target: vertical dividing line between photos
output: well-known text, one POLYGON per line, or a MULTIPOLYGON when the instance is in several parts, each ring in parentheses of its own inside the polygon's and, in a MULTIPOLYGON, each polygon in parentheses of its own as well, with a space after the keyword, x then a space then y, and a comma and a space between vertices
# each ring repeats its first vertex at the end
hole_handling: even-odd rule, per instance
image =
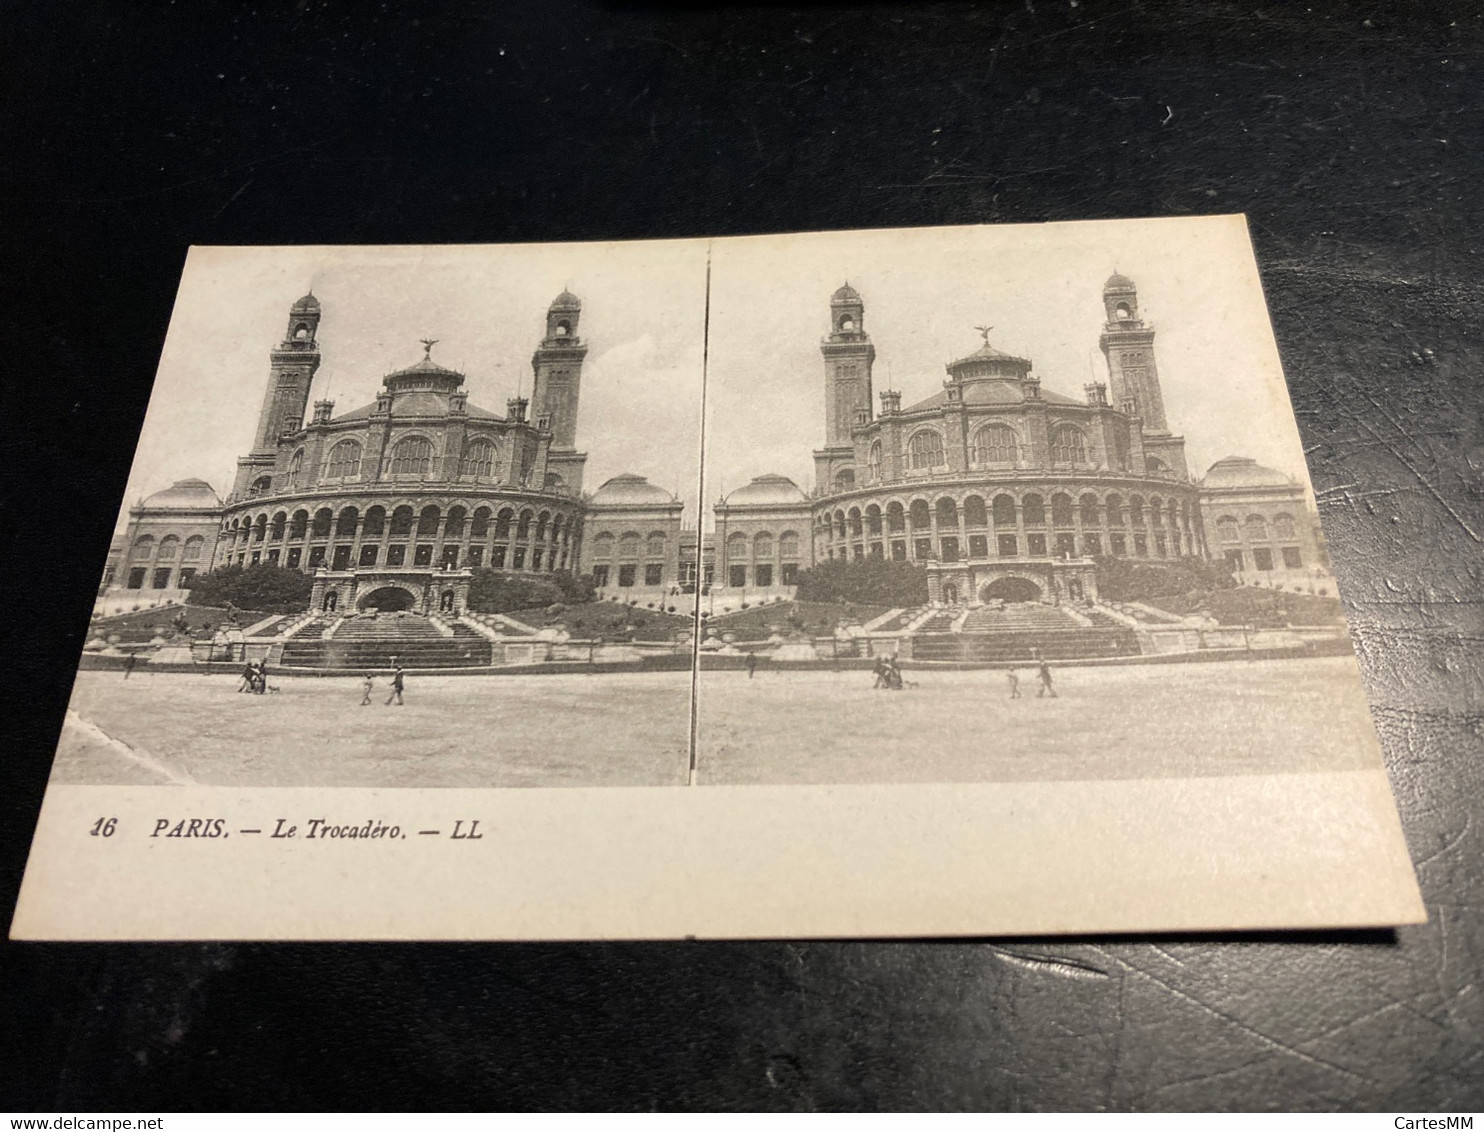
POLYGON ((711 264, 712 244, 707 242, 703 330, 703 347, 699 426, 698 499, 696 529, 696 568, 692 615, 691 680, 689 710, 689 741, 687 786, 697 786, 698 731, 699 719, 699 662, 703 631, 701 622, 702 600, 705 573, 703 560, 706 462, 707 385, 709 362, 709 337, 711 290, 711 264))

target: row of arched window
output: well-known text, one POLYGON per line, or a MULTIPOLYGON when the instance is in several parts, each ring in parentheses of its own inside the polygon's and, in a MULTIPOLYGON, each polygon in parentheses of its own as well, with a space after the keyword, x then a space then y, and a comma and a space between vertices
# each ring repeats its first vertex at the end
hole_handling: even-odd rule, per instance
POLYGON ((625 532, 616 536, 612 531, 603 531, 594 536, 592 542, 592 552, 594 560, 608 560, 615 557, 626 560, 638 560, 642 544, 643 556, 652 559, 664 558, 667 550, 667 537, 663 531, 652 531, 643 540, 638 532, 625 532))
MULTIPOLYGON (((1014 429, 1005 424, 990 424, 975 432, 970 449, 970 461, 976 465, 1014 464, 1019 460, 1020 448, 1018 437, 1014 429)), ((907 467, 912 470, 929 470, 947 464, 943 435, 934 428, 923 428, 912 434, 907 441, 907 467)), ((1053 464, 1075 466, 1088 464, 1088 440, 1082 430, 1075 425, 1061 424, 1052 429, 1050 437, 1050 453, 1053 464)), ((875 441, 868 452, 868 461, 873 477, 880 479, 884 456, 881 441, 875 441)))
POLYGON ((1273 517, 1270 536, 1268 520, 1263 515, 1251 514, 1239 524, 1237 517, 1229 515, 1219 517, 1216 522, 1218 542, 1228 544, 1241 542, 1244 535, 1249 543, 1265 542, 1272 538, 1280 540, 1293 540, 1297 538, 1297 525, 1292 514, 1281 513, 1273 517))
POLYGON ((158 544, 153 536, 145 534, 134 540, 131 549, 131 557, 136 560, 147 560, 153 557, 157 561, 163 562, 175 560, 178 552, 181 560, 187 562, 199 561, 203 555, 204 541, 203 536, 190 536, 182 542, 177 536, 168 535, 158 540, 158 544))
POLYGON ((776 537, 770 532, 759 532, 751 536, 738 530, 727 537, 726 546, 728 561, 746 560, 750 556, 754 562, 768 562, 776 558, 785 562, 798 560, 800 553, 800 536, 795 530, 785 530, 776 537))
POLYGON ((1068 493, 1054 493, 1049 500, 1037 493, 1028 493, 1019 500, 1008 494, 997 494, 989 504, 979 495, 965 496, 961 507, 953 497, 940 497, 933 506, 921 498, 906 505, 894 500, 883 510, 878 504, 820 513, 815 521, 823 533, 842 539, 858 535, 864 530, 879 535, 884 527, 887 531, 927 530, 935 524, 940 528, 958 528, 961 519, 966 528, 1032 526, 1050 525, 1059 528, 1143 525, 1188 527, 1189 509, 1183 501, 1133 495, 1126 500, 1115 492, 1102 499, 1089 492, 1076 499, 1068 493))
MULTIPOLYGON (((434 464, 434 447, 432 441, 422 435, 401 438, 392 448, 385 463, 386 475, 393 478, 424 478, 431 474, 434 464)), ((492 479, 498 470, 498 444, 490 438, 476 437, 466 443, 459 459, 458 476, 479 479, 492 479)), ((359 440, 345 439, 336 443, 327 454, 322 471, 321 479, 342 481, 359 477, 362 471, 363 447, 359 440)), ((303 486, 304 449, 299 449, 292 456, 284 478, 284 490, 293 490, 303 486)), ((271 484, 266 478, 253 485, 250 494, 264 494, 271 484)))
POLYGON ((429 505, 416 512, 407 504, 390 511, 379 505, 367 509, 363 515, 355 505, 342 508, 338 513, 323 507, 311 515, 307 510, 234 518, 223 531, 233 545, 336 536, 369 538, 443 535, 447 539, 483 539, 492 535, 497 540, 537 541, 560 541, 569 537, 580 524, 579 520, 544 510, 503 508, 497 512, 483 505, 472 512, 458 504, 444 512, 437 505, 429 505))
POLYGON ((735 588, 757 587, 766 589, 779 585, 787 587, 796 585, 801 567, 799 533, 793 530, 784 530, 776 535, 769 531, 746 532, 734 531, 727 536, 724 546, 725 560, 723 564, 722 577, 726 585, 735 588))

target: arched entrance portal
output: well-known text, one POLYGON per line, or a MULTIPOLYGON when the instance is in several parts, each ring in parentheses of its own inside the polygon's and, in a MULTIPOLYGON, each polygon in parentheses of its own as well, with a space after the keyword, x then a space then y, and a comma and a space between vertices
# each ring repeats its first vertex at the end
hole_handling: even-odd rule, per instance
POLYGON ((1008 603, 1019 602, 1037 602, 1043 600, 1043 594, 1041 588, 1031 580, 1019 577, 1002 577, 984 586, 980 594, 982 601, 987 602, 997 600, 1008 603))
POLYGON ((386 586, 374 590, 364 596, 358 603, 362 610, 373 610, 381 612, 394 612, 412 610, 415 604, 414 597, 408 590, 394 586, 386 586))

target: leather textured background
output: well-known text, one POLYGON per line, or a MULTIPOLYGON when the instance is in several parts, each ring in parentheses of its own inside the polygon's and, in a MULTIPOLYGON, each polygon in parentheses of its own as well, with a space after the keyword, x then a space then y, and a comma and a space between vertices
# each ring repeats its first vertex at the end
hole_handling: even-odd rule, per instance
POLYGON ((377 8, 359 3, 115 5, 6 4, 0 103, 6 436, 0 558, 5 564, 5 757, 0 763, 0 905, 11 906, 187 244, 553 240, 1246 211, 1397 798, 1431 918, 1399 932, 1141 939, 612 945, 0 946, 0 1107, 49 1110, 337 1107, 1454 1109, 1484 1106, 1484 988, 1480 988, 1484 742, 1480 671, 1484 456, 1480 260, 1483 27, 1474 4, 1046 3, 733 9, 474 3, 377 8))

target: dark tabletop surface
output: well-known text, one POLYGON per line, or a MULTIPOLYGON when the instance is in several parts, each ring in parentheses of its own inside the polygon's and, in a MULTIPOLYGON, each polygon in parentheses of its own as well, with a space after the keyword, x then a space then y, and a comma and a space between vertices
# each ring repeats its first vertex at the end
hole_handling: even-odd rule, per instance
POLYGON ((1248 213, 1319 501, 1430 921, 1394 932, 1193 938, 607 945, 0 945, 0 1107, 43 1110, 267 1108, 1363 1108, 1441 1110, 1484 1106, 1483 697, 1480 675, 1484 454, 1480 383, 1484 25, 1475 4, 1014 3, 730 8, 582 4, 121 4, 79 1, 0 8, 0 237, 6 417, 0 543, 5 585, 5 756, 0 762, 0 910, 12 904, 186 247, 192 243, 529 241, 1230 212, 1248 213))

